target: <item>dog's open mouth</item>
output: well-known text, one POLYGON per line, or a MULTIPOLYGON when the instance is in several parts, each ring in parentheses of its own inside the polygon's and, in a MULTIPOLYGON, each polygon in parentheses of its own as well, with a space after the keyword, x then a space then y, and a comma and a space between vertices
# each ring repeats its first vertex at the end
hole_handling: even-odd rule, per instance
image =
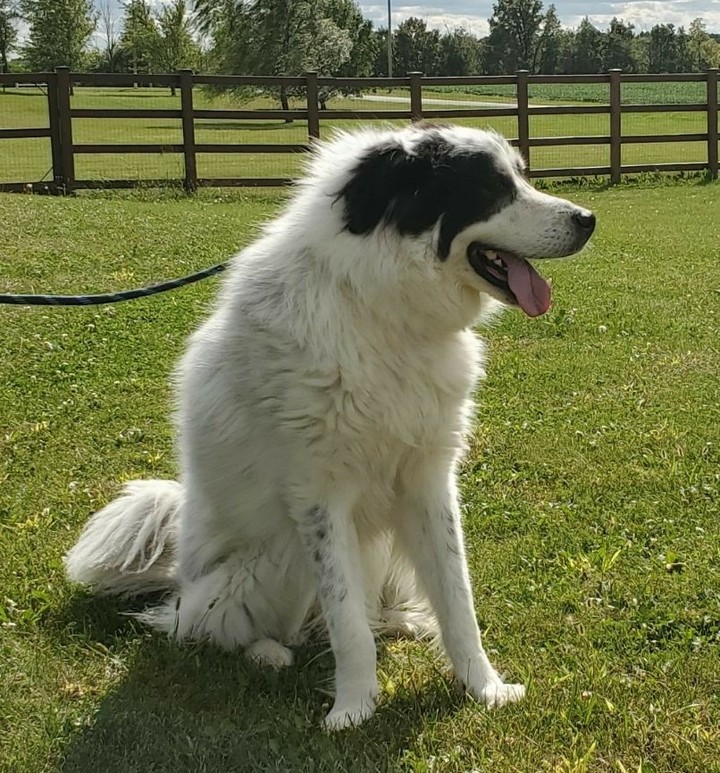
POLYGON ((526 259, 514 254, 489 248, 477 242, 469 244, 467 252, 469 262, 475 272, 486 281, 506 292, 511 300, 515 301, 526 314, 533 317, 542 315, 550 308, 552 296, 549 284, 533 267, 526 259))

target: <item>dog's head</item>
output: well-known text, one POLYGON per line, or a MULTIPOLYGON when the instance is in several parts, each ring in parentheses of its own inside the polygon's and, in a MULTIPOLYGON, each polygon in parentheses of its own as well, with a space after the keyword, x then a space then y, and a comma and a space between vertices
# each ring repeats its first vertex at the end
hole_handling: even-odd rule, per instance
POLYGON ((524 163, 519 153, 498 134, 461 127, 417 126, 372 136, 361 145, 341 189, 335 192, 337 206, 342 206, 343 227, 348 233, 362 237, 390 231, 423 246, 423 255, 429 252, 438 270, 452 277, 455 285, 523 309, 530 316, 542 315, 551 305, 550 287, 528 260, 571 255, 584 247, 595 227, 594 214, 567 201, 535 190, 524 177, 524 163))

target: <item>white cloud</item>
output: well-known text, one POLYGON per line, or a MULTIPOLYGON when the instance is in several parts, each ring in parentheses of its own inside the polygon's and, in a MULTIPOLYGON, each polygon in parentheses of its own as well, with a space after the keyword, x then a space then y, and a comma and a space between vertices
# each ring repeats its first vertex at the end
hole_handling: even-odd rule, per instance
MULTIPOLYGON (((648 29, 656 24, 667 23, 688 27, 693 18, 703 17, 710 32, 720 31, 720 0, 642 0, 626 2, 594 2, 586 0, 554 0, 563 25, 575 28, 586 15, 597 26, 605 27, 614 16, 634 24, 637 29, 648 29)), ((488 25, 487 20, 492 13, 492 1, 447 0, 442 7, 437 7, 437 0, 416 0, 413 5, 392 5, 393 26, 410 16, 416 16, 426 20, 429 26, 443 29, 448 26, 466 26, 477 34, 487 34, 488 25)), ((387 5, 361 3, 363 11, 378 26, 387 26, 387 5)), ((545 0, 545 8, 551 3, 545 0)))
MULTIPOLYGON (((489 32, 487 19, 469 12, 465 4, 456 3, 445 7, 439 7, 431 5, 392 5, 392 24, 394 29, 404 20, 411 17, 417 17, 424 20, 430 28, 443 30, 463 27, 477 35, 485 35, 489 32)), ((362 5, 363 11, 367 18, 371 19, 376 27, 382 27, 387 28, 387 5, 362 5)))
MULTIPOLYGON (((672 2, 662 2, 658 0, 638 0, 640 1, 613 3, 600 3, 599 5, 608 7, 604 13, 591 12, 587 14, 591 22, 597 26, 606 26, 614 16, 634 25, 639 30, 647 30, 657 24, 672 24, 687 28, 696 17, 702 17, 710 31, 720 30, 720 0, 676 0, 672 2)), ((569 16, 565 21, 570 26, 577 26, 585 14, 569 16)))

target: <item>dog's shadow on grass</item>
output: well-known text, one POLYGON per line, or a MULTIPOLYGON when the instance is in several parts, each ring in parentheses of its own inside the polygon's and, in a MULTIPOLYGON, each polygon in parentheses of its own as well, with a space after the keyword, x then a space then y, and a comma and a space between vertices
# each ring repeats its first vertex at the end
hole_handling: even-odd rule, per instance
MULTIPOLYGON (((193 646, 181 647, 159 635, 150 634, 137 622, 125 615, 127 603, 77 595, 50 626, 68 629, 112 651, 112 643, 134 637, 135 651, 116 686, 100 700, 95 712, 88 715, 73 732, 61 769, 67 773, 145 773, 153 771, 228 773, 232 771, 394 771, 425 725, 454 714, 462 700, 439 673, 417 690, 398 689, 392 698, 383 698, 375 716, 361 727, 333 734, 321 730, 321 720, 331 704, 332 655, 323 644, 309 644, 296 650, 296 664, 280 673, 253 668, 239 652, 225 653, 209 647, 193 646)), ((381 646, 380 669, 387 663, 387 655, 381 646)))

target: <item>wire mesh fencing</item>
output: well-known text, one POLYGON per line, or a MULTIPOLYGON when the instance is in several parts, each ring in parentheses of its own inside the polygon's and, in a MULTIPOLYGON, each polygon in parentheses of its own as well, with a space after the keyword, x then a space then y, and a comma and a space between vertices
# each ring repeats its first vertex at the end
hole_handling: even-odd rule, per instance
POLYGON ((329 138, 335 130, 372 125, 397 126, 422 119, 493 129, 512 139, 527 157, 531 177, 567 177, 608 174, 616 183, 622 174, 644 171, 687 171, 704 169, 716 177, 718 165, 717 71, 677 75, 626 75, 616 71, 604 75, 540 76, 523 73, 498 77, 426 78, 417 73, 394 79, 319 78, 314 74, 294 78, 173 74, 139 76, 128 74, 72 74, 61 68, 56 73, 0 75, 0 190, 51 187, 60 190, 182 183, 188 190, 200 186, 268 186, 285 184, 299 176, 306 152, 316 138, 329 138))

